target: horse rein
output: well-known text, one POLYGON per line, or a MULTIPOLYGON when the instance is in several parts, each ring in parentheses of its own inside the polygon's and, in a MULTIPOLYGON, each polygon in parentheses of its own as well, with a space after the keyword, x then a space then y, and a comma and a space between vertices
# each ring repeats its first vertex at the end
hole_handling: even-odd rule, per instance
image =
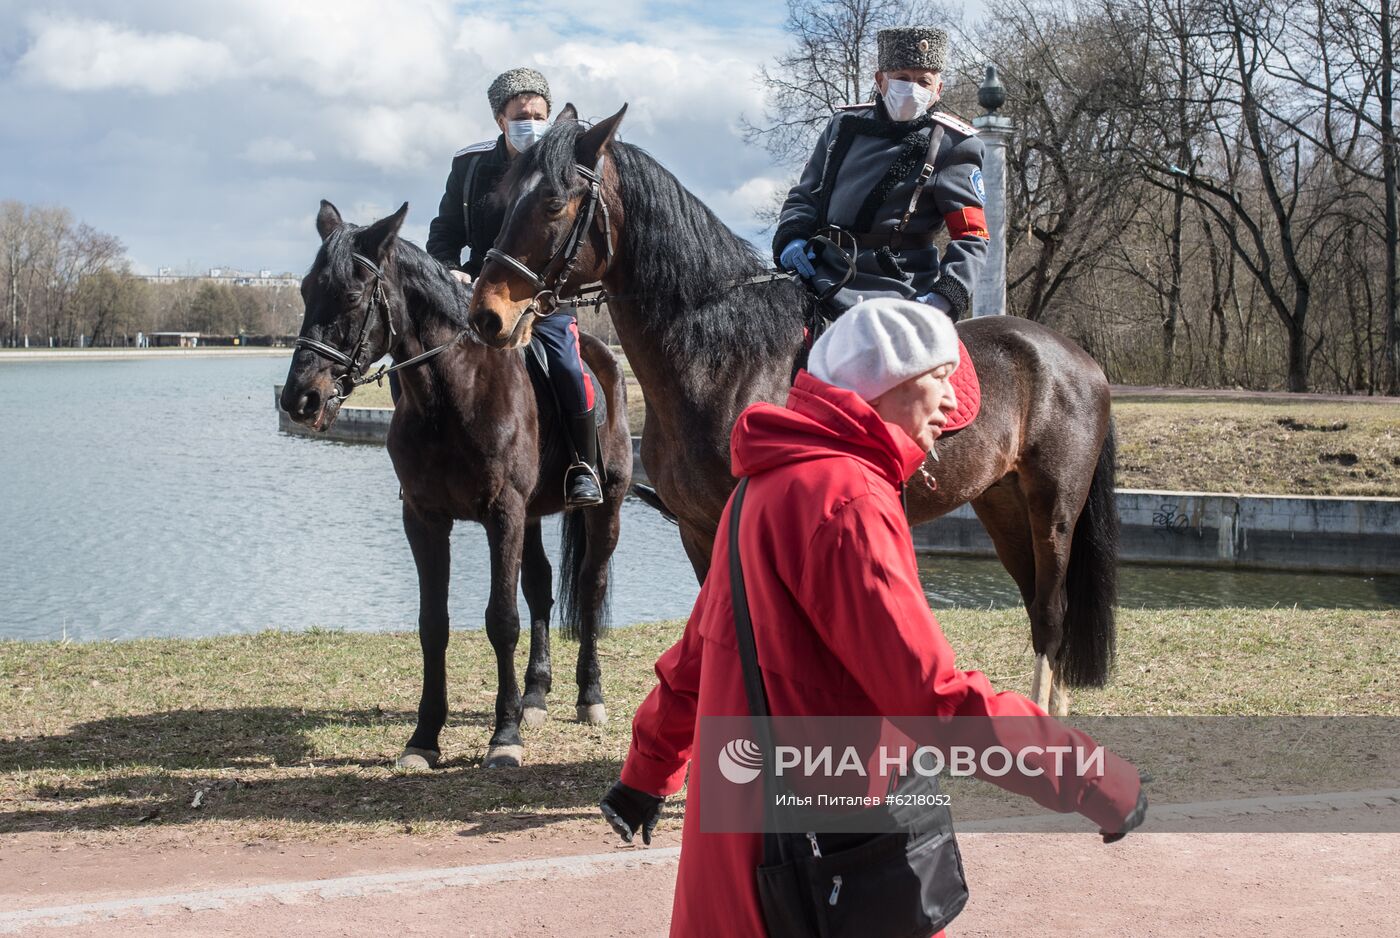
MULTIPOLYGON (((391 349, 393 338, 398 334, 393 324, 391 311, 383 286, 384 273, 376 263, 366 256, 356 252, 351 255, 353 262, 367 270, 372 276, 370 288, 372 292, 353 351, 349 354, 323 342, 299 335, 293 348, 306 348, 345 368, 345 372, 334 379, 335 397, 341 400, 347 399, 354 388, 371 383, 381 384, 384 377, 395 372, 418 364, 438 355, 457 342, 466 332, 460 332, 449 341, 402 362, 389 366, 382 366, 370 375, 361 359, 366 350, 376 310, 382 311, 384 323, 389 334, 391 349)), ((360 292, 349 294, 352 298, 360 296, 360 292)))
POLYGON ((493 247, 485 253, 485 265, 495 260, 529 283, 536 292, 524 313, 534 313, 537 318, 546 318, 559 310, 567 298, 560 295, 572 275, 585 239, 593 224, 594 217, 600 212, 608 266, 612 263, 614 253, 608 205, 601 194, 605 155, 601 154, 593 169, 576 163, 576 171, 590 184, 583 209, 576 215, 574 223, 564 242, 545 265, 543 274, 538 274, 519 259, 493 247), (557 265, 557 269, 551 274, 549 270, 557 265))

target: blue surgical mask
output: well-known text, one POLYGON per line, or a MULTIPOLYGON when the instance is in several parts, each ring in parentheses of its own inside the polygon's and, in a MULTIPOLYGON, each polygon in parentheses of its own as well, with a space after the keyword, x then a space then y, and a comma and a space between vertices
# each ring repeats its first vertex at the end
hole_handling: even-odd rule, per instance
POLYGON ((883 97, 886 110, 892 120, 899 122, 905 122, 913 120, 925 113, 934 100, 934 94, 932 90, 911 82, 894 79, 889 79, 883 97))
POLYGON ((515 120, 507 122, 507 135, 508 139, 517 152, 523 152, 544 136, 551 125, 546 121, 536 120, 515 120))

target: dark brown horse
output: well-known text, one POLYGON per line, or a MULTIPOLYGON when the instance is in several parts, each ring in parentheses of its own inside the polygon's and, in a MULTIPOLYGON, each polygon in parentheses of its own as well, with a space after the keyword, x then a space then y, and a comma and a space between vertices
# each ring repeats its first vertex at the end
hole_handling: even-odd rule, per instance
MULTIPOLYGON (((661 499, 679 521, 682 540, 697 575, 703 580, 721 512, 732 489, 728 440, 739 411, 755 401, 784 402, 795 363, 803 362, 806 292, 790 281, 751 283, 767 265, 645 151, 613 139, 626 109, 588 129, 567 106, 549 134, 517 160, 498 195, 509 205, 509 221, 495 248, 538 271, 571 226, 589 192, 577 167, 602 168, 602 194, 611 224, 612 258, 593 239, 578 260, 576 282, 602 281, 623 348, 646 396, 642 459, 661 499)), ((982 410, 974 423, 938 442, 937 455, 908 486, 908 513, 913 524, 939 517, 969 500, 1018 586, 1029 614, 1036 660, 1031 692, 1043 706, 1050 706, 1052 686, 1102 686, 1110 673, 1115 641, 1117 518, 1114 497, 1114 449, 1108 384, 1101 369, 1083 350, 1048 328, 1007 315, 963 322, 958 329, 982 379, 982 410)), ((470 321, 487 343, 508 348, 528 334, 533 290, 506 264, 487 264, 473 297, 470 321)), ((1057 693, 1056 710, 1068 707, 1067 695, 1057 693)))
MULTIPOLYGON (((551 684, 549 621, 552 603, 551 568, 542 543, 539 518, 562 511, 567 448, 549 445, 557 420, 551 408, 539 408, 522 356, 488 350, 466 326, 467 291, 419 247, 396 238, 408 207, 365 228, 344 223, 333 204, 322 202, 316 225, 323 243, 302 287, 306 315, 282 397, 282 406, 295 420, 321 430, 331 424, 350 385, 386 353, 404 366, 387 444, 402 490, 404 528, 417 566, 420 592, 419 627, 425 674, 416 727, 398 764, 404 767, 432 767, 440 758, 439 734, 447 719, 446 655, 449 633, 450 532, 456 519, 480 522, 489 536, 491 586, 485 624, 498 666, 494 732, 484 761, 487 766, 521 765, 523 751, 518 724, 542 721, 551 684), (522 702, 513 662, 520 628, 516 591, 522 581, 531 620, 530 648, 522 702)), ((625 382, 607 346, 587 335, 580 337, 583 357, 603 387, 609 419, 599 430, 605 501, 600 506, 564 515, 561 595, 563 628, 579 637, 577 717, 592 724, 606 719, 595 645, 605 616, 610 559, 618 537, 620 507, 630 481, 632 452, 626 417, 625 382)))

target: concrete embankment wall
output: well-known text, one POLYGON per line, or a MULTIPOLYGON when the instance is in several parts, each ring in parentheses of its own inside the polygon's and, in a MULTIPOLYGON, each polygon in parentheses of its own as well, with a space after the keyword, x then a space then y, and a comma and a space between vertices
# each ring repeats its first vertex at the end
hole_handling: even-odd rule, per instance
MULTIPOLYGON (((1117 497, 1121 523, 1120 556, 1127 562, 1358 573, 1400 573, 1400 499, 1293 496, 1262 496, 1213 493, 1118 490, 1117 497)), ((993 544, 968 504, 914 529, 914 544, 920 551, 995 557, 993 544)), ((347 442, 384 442, 393 411, 367 408, 343 408, 332 430, 319 435, 296 424, 278 407, 279 423, 283 430, 347 442)), ((634 480, 647 480, 640 456, 640 437, 634 437, 634 480)))
MULTIPOLYGON (((1400 499, 1263 496, 1211 493, 1118 490, 1117 499, 1120 518, 1120 556, 1124 561, 1189 566, 1306 570, 1315 572, 1400 573, 1400 499)), ((993 544, 968 504, 941 518, 915 528, 915 547, 921 551, 994 556, 993 544)))

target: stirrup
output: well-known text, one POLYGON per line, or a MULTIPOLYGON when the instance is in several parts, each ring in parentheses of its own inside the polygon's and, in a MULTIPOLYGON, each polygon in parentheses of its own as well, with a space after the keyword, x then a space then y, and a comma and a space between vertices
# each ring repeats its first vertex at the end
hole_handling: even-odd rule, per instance
POLYGON ((591 501, 576 507, 587 507, 603 503, 602 488, 601 480, 596 470, 589 464, 581 460, 576 460, 566 470, 564 476, 564 497, 566 508, 570 499, 569 482, 575 470, 581 470, 587 473, 592 479, 597 487, 599 494, 597 501, 591 501))

